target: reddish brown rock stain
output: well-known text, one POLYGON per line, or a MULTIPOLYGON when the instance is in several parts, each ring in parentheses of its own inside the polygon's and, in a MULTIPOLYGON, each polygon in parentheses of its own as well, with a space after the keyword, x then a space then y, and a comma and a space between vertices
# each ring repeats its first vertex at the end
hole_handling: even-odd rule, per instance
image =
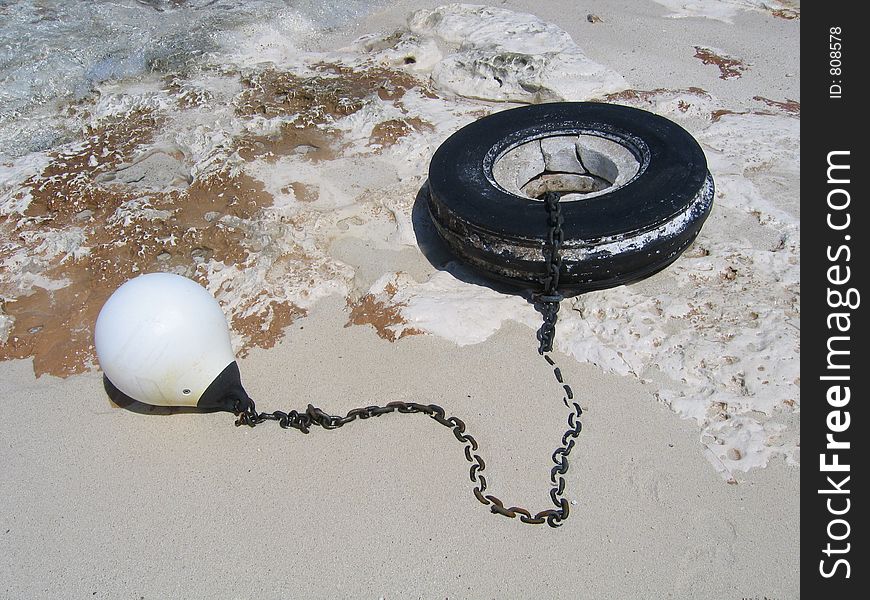
POLYGON ((611 102, 630 101, 651 103, 654 98, 658 96, 670 94, 677 95, 681 94, 692 95, 704 98, 710 98, 709 93, 705 90, 695 86, 682 89, 676 89, 658 88, 651 90, 640 90, 630 89, 605 95, 604 100, 611 102))
POLYGON ((231 324, 234 330, 242 334, 247 342, 240 352, 241 357, 246 356, 252 347, 271 348, 282 338, 287 327, 300 317, 307 316, 307 311, 291 303, 284 303, 273 300, 268 300, 264 293, 246 303, 247 307, 252 307, 261 301, 266 300, 266 310, 260 309, 256 312, 243 317, 238 314, 231 319, 231 324))
MULTIPOLYGON (((273 201, 260 182, 244 174, 225 170, 198 177, 185 189, 150 193, 98 182, 96 177, 126 164, 153 139, 164 119, 153 111, 139 109, 119 117, 105 119, 85 131, 82 145, 74 151, 54 154, 43 171, 20 186, 19 198, 28 192, 32 199, 24 214, 0 215, 0 235, 10 242, 0 247, 0 259, 7 259, 22 250, 29 256, 38 255, 39 235, 79 228, 84 235, 86 251, 74 256, 55 256, 39 274, 64 286, 52 291, 36 286, 22 295, 9 278, 0 276, 0 309, 14 321, 6 342, 0 344, 0 360, 33 357, 35 373, 64 376, 88 370, 94 362, 93 325, 104 302, 117 287, 134 276, 153 271, 177 271, 206 283, 196 266, 210 260, 243 267, 253 259, 245 246, 245 229, 220 220, 222 216, 248 220, 273 201), (124 203, 134 203, 144 210, 124 211, 124 203)), ((408 73, 380 67, 355 69, 341 65, 320 64, 313 75, 303 76, 271 70, 242 78, 245 91, 237 98, 236 111, 239 116, 298 116, 272 136, 248 136, 235 140, 235 148, 243 159, 270 158, 295 153, 314 161, 335 159, 339 135, 329 127, 337 119, 360 110, 372 98, 398 102, 410 88, 419 88, 425 96, 434 97, 431 89, 408 73)), ((231 325, 247 339, 242 353, 253 346, 272 347, 286 326, 306 312, 293 304, 259 297, 248 301, 230 319, 231 325), (246 314, 256 306, 265 308, 246 314)), ((352 320, 372 323, 385 339, 397 338, 386 327, 402 323, 398 308, 367 298, 352 313, 352 320)), ((183 79, 173 78, 166 83, 179 108, 204 107, 212 100, 207 92, 187 87, 183 79)), ((300 183, 293 183, 295 196, 303 202, 316 198, 316 191, 300 183)), ((425 126, 410 119, 405 121, 409 128, 425 126)), ((407 328, 399 337, 420 332, 407 328)))
POLYGON ((288 187, 293 193, 296 200, 300 202, 307 203, 316 201, 318 199, 319 195, 318 187, 316 186, 299 182, 291 182, 288 187))
POLYGON ((759 96, 755 96, 752 100, 762 102, 773 110, 759 110, 737 111, 726 109, 720 109, 716 110, 711 113, 711 122, 716 122, 726 115, 754 115, 771 116, 783 113, 787 115, 796 116, 800 116, 800 103, 796 101, 788 99, 784 102, 775 101, 759 96))
MULTIPOLYGON (((56 291, 34 286, 26 295, 18 295, 7 277, 0 281, 0 294, 7 298, 2 311, 15 320, 6 342, 0 346, 0 360, 33 357, 35 373, 64 376, 88 370, 94 361, 93 326, 102 304, 117 287, 134 276, 153 271, 177 271, 205 283, 195 265, 210 259, 241 266, 250 260, 245 244, 245 231, 220 222, 222 215, 248 219, 273 200, 259 182, 245 175, 224 171, 197 178, 187 189, 163 192, 135 193, 116 186, 97 184, 94 177, 129 160, 137 146, 149 142, 159 121, 145 114, 105 123, 75 154, 56 154, 41 174, 23 185, 33 197, 24 215, 0 216, 0 229, 12 243, 4 247, 2 259, 22 249, 36 256, 37 234, 82 229, 88 251, 78 256, 56 256, 41 274, 50 280, 69 283, 56 291), (152 210, 151 218, 141 210, 130 211, 118 218, 129 201, 152 210), (95 167, 91 156, 101 157, 95 167)), ((285 310, 273 305, 270 309, 282 324, 299 312, 289 305, 285 310)), ((257 315, 244 319, 243 326, 253 328, 257 315)), ((262 343, 262 335, 251 342, 262 343)))
MULTIPOLYGON (((402 71, 380 67, 353 68, 329 63, 315 64, 315 73, 303 75, 282 71, 270 70, 241 78, 245 89, 236 101, 236 111, 239 116, 292 117, 294 121, 282 124, 279 132, 272 136, 248 136, 239 141, 239 154, 248 161, 256 157, 271 158, 296 153, 314 161, 334 159, 341 135, 331 127, 337 119, 355 113, 376 97, 384 101, 399 102, 410 89, 416 88, 428 97, 436 97, 425 83, 402 71)), ((424 127, 423 120, 413 119, 404 120, 407 131, 400 133, 385 133, 385 137, 406 135, 414 127, 424 127)))
POLYGON ((695 46, 695 57, 701 60, 704 65, 714 65, 718 67, 720 72, 720 78, 726 80, 741 77, 743 72, 748 68, 740 59, 733 57, 719 55, 710 48, 695 46))
POLYGON ((434 130, 434 126, 426 121, 416 117, 411 118, 397 119, 393 119, 381 122, 375 125, 370 136, 369 144, 384 147, 388 147, 394 145, 402 138, 414 132, 430 131, 434 130))
POLYGON ((761 96, 754 96, 752 100, 763 102, 768 106, 789 114, 796 115, 800 115, 800 103, 794 100, 788 99, 784 102, 775 101, 761 96))
POLYGON ((783 19, 790 20, 800 19, 800 9, 778 9, 772 11, 771 14, 775 17, 783 19))
POLYGON ((723 116, 730 115, 735 115, 746 114, 748 113, 735 111, 727 109, 719 109, 711 112, 711 122, 718 122, 723 116))
POLYGON ((341 65, 323 63, 315 66, 315 75, 305 75, 273 70, 269 70, 241 78, 246 89, 237 100, 236 113, 242 116, 260 115, 269 118, 277 116, 295 116, 299 126, 328 125, 338 118, 352 114, 361 109, 369 98, 376 96, 383 100, 395 101, 401 99, 409 89, 418 88, 428 95, 433 95, 423 82, 404 72, 380 67, 374 67, 355 69, 341 65))
POLYGON ((350 315, 345 327, 353 325, 372 325, 380 337, 389 341, 394 342, 406 336, 423 334, 421 330, 414 328, 404 328, 399 334, 392 328, 397 326, 406 325, 407 321, 401 316, 401 308, 406 305, 402 303, 390 303, 398 290, 394 283, 388 282, 384 289, 387 296, 387 300, 380 300, 373 294, 366 294, 353 303, 349 298, 348 303, 350 315))

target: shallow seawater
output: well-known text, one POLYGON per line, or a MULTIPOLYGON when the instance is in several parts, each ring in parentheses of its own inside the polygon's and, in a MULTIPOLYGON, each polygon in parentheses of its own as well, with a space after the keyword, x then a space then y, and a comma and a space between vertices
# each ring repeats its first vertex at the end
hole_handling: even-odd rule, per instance
POLYGON ((129 79, 148 74, 181 71, 194 68, 205 54, 223 52, 244 28, 254 29, 266 22, 278 33, 300 44, 312 36, 338 28, 385 3, 381 0, 290 0, 123 0, 108 2, 98 0, 64 1, 26 0, 4 0, 0 5, 0 142, 4 154, 18 156, 30 151, 43 150, 70 137, 70 133, 51 118, 51 111, 66 101, 84 99, 96 93, 100 83, 129 79))
MULTIPOLYGON (((462 345, 484 342, 510 320, 529 325, 531 338, 539 316, 525 300, 455 277, 461 266, 436 271, 422 259, 417 208, 432 153, 449 134, 479 117, 520 104, 558 100, 619 102, 652 111, 680 123, 700 141, 717 185, 714 210, 695 244, 667 270, 642 283, 573 298, 562 305, 556 347, 564 353, 609 372, 652 383, 661 402, 698 424, 700 443, 723 476, 765 464, 776 455, 797 462, 799 406, 800 232, 796 199, 799 161, 800 104, 795 99, 754 97, 748 105, 732 106, 692 82, 678 89, 634 89, 627 75, 597 62, 557 24, 502 8, 454 5, 416 12, 398 31, 373 32, 344 48, 315 52, 317 36, 387 4, 379 0, 330 2, 212 1, 0 2, 0 359, 32 358, 36 373, 64 376, 95 368, 91 329, 99 308, 112 291, 136 274, 168 270, 196 279, 218 298, 230 321, 236 351, 271 347, 322 298, 336 294, 346 299, 349 325, 370 327, 394 344, 411 335, 435 335, 462 345), (365 247, 372 264, 358 265, 340 248, 365 247)), ((728 9, 760 11, 760 4, 734 1, 728 9)))

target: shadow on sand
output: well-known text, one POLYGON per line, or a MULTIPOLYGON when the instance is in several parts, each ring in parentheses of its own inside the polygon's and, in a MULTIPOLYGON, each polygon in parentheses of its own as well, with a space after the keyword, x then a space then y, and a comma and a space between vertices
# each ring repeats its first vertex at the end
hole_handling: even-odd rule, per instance
POLYGON ((164 406, 155 406, 140 402, 128 396, 121 391, 104 375, 103 380, 104 389, 112 403, 118 407, 139 414, 164 416, 178 414, 207 414, 217 412, 221 412, 220 409, 203 409, 193 406, 180 406, 176 407, 164 406))

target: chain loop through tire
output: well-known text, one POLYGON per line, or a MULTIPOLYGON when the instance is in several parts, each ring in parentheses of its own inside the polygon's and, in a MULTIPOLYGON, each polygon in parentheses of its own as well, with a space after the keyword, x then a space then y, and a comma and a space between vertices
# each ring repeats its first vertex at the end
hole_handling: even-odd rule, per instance
POLYGON ((518 517, 521 522, 529 524, 545 524, 557 528, 569 515, 569 502, 563 495, 565 488, 564 476, 568 469, 568 457, 582 428, 579 418, 583 412, 578 403, 569 401, 574 397, 570 387, 563 382, 561 372, 549 355, 544 354, 544 358, 553 369, 554 377, 564 390, 563 404, 572 410, 567 419, 568 426, 561 438, 561 445, 552 454, 553 466, 550 472, 550 497, 555 507, 534 512, 519 506, 508 506, 498 497, 488 492, 489 485, 485 476, 486 462, 477 452, 479 446, 477 440, 466 432, 466 423, 454 416, 446 416, 445 410, 439 405, 399 401, 391 402, 383 406, 370 406, 352 409, 344 416, 329 414, 310 403, 304 412, 290 411, 258 412, 253 400, 237 400, 234 409, 237 419, 234 425, 253 427, 266 421, 275 421, 284 429, 296 429, 305 434, 309 434, 314 426, 329 430, 340 428, 358 419, 363 420, 395 412, 410 414, 424 414, 439 424, 451 430, 455 438, 464 445, 464 457, 469 464, 469 480, 474 484, 473 493, 479 502, 490 507, 492 513, 512 518, 518 517))
POLYGON ((679 124, 644 110, 610 103, 580 102, 554 102, 529 105, 493 113, 461 128, 441 144, 430 160, 426 204, 435 230, 453 255, 485 277, 526 290, 550 275, 547 262, 534 254, 542 244, 558 242, 564 264, 559 289, 576 293, 609 288, 640 280, 670 265, 695 239, 712 208, 716 189, 702 148, 679 124), (580 200, 582 192, 562 199, 563 234, 558 238, 547 237, 552 232, 539 217, 542 197, 530 195, 521 189, 535 173, 556 175, 565 165, 540 144, 551 138, 574 138, 575 168, 612 184, 580 200), (525 146, 533 148, 537 142, 540 154, 513 175, 514 188, 499 179, 497 166, 511 153, 525 146), (612 164, 608 175, 595 166, 602 157, 612 164), (602 143, 618 150, 619 157, 593 147, 602 143), (617 184, 620 173, 625 178, 617 184))
POLYGON ((490 508, 490 512, 513 519, 519 516, 520 522, 528 524, 546 524, 556 529, 570 514, 569 501, 563 496, 566 484, 564 476, 568 470, 568 457, 582 428, 581 420, 582 409, 574 399, 573 391, 564 381, 561 371, 549 355, 553 345, 558 312, 562 297, 558 290, 562 268, 560 252, 564 237, 562 229, 563 219, 557 193, 549 192, 543 197, 547 213, 548 235, 543 249, 547 263, 547 273, 541 280, 543 292, 535 296, 537 309, 543 313, 543 322, 536 335, 540 343, 538 351, 553 369, 554 377, 564 390, 563 404, 571 410, 567 419, 567 428, 561 438, 561 445, 553 451, 551 458, 554 465, 550 471, 550 499, 555 507, 534 512, 519 506, 507 506, 498 496, 486 493, 489 484, 483 473, 487 467, 484 460, 477 452, 478 444, 475 438, 466 432, 465 422, 454 416, 447 417, 444 409, 438 405, 398 401, 381 406, 376 405, 352 409, 345 416, 331 415, 309 403, 304 413, 293 410, 286 412, 259 413, 251 399, 237 400, 233 409, 237 417, 235 425, 253 427, 268 420, 275 421, 283 428, 294 428, 307 435, 314 426, 329 430, 342 427, 358 419, 363 420, 394 412, 427 415, 439 424, 451 430, 458 442, 464 444, 464 455, 469 466, 469 477, 474 486, 473 493, 477 500, 490 508))

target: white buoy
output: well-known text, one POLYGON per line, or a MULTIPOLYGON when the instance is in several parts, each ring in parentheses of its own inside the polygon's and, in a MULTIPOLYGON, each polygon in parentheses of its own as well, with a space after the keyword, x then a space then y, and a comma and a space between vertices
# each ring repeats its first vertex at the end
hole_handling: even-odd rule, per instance
POLYGON ((246 397, 239 381, 238 369, 232 349, 227 321, 219 304, 209 292, 191 279, 168 273, 152 273, 137 277, 120 286, 105 303, 97 319, 95 329, 95 345, 99 363, 109 381, 124 394, 137 401, 157 406, 194 406, 232 409, 228 395, 246 397))

